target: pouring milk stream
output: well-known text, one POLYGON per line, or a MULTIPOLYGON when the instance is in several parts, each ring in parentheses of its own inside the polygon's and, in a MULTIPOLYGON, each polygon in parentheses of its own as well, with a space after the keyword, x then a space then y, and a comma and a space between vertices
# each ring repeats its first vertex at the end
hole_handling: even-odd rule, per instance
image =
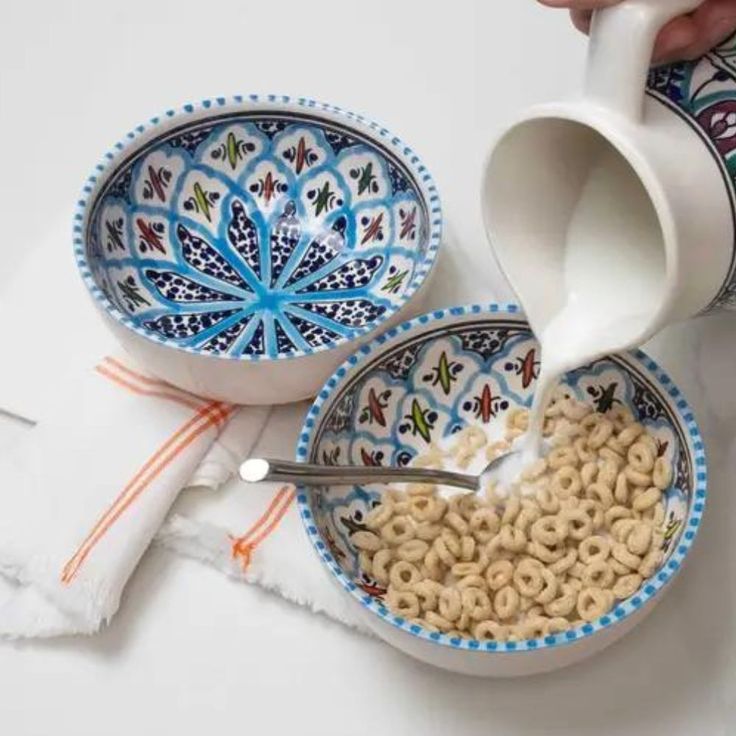
POLYGON ((647 130, 641 94, 656 32, 671 18, 695 8, 701 0, 630 0, 596 14, 591 32, 586 93, 582 102, 535 110, 501 137, 487 163, 483 205, 487 229, 500 264, 519 296, 541 346, 541 366, 527 432, 515 447, 522 451, 502 465, 494 479, 503 487, 517 478, 522 469, 541 456, 544 411, 563 374, 603 356, 639 345, 678 316, 679 294, 690 274, 678 272, 669 203, 636 145, 636 137, 658 134, 647 130), (633 94, 621 86, 634 85, 633 94), (628 60, 618 64, 624 53, 628 60))

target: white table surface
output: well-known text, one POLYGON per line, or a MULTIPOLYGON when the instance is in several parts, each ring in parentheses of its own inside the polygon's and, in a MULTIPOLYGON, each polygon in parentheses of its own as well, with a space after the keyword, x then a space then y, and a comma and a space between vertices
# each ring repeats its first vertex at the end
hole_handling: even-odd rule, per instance
MULTIPOLYGON (((736 349, 736 315, 713 318, 669 330, 651 347, 691 398, 711 451, 711 498, 701 539, 665 603, 627 639, 587 663, 552 675, 519 681, 482 681, 455 676, 420 665, 379 643, 190 561, 152 549, 129 584, 121 610, 109 628, 95 637, 0 645, 0 733, 10 736, 251 733, 360 734, 609 735, 717 736, 736 733, 736 564, 736 544, 730 532, 736 520, 732 479, 736 470, 736 395, 733 390, 736 349)), ((366 113, 403 137, 422 155, 440 187, 446 220, 445 247, 432 305, 505 298, 509 293, 494 269, 482 230, 478 191, 481 162, 494 131, 524 105, 566 94, 576 86, 584 55, 584 43, 569 28, 564 15, 540 8, 533 0, 424 0, 283 0, 279 2, 130 0, 124 3, 38 0, 3 4, 0 20, 0 133, 5 144, 0 173, 0 291, 15 268, 47 234, 50 223, 68 211, 85 176, 108 146, 136 123, 167 107, 213 95, 255 91, 305 94, 366 113)), ((21 427, 0 414, 0 446, 21 427)))

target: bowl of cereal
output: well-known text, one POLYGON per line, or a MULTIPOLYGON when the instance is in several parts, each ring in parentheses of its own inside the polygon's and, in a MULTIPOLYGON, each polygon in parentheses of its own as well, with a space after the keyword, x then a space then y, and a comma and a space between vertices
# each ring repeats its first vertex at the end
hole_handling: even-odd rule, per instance
MULTIPOLYGON (((298 501, 303 525, 321 562, 378 637, 422 661, 454 671, 478 676, 517 676, 549 671, 578 661, 613 643, 650 613, 683 563, 699 529, 706 496, 706 460, 698 426, 682 393, 650 358, 638 351, 602 359, 568 374, 545 412, 545 455, 504 489, 490 483, 480 494, 464 494, 427 484, 299 488, 298 501)), ((539 370, 539 346, 518 307, 493 305, 443 309, 395 327, 349 358, 327 382, 307 415, 297 450, 297 461, 331 465, 348 464, 431 467, 477 473, 524 432, 539 370)))

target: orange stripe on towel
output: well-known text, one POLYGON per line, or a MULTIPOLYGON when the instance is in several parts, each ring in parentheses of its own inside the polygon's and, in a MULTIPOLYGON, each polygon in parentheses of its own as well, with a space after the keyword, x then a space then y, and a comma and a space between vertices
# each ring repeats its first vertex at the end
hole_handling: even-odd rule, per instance
POLYGON ((200 409, 156 451, 126 485, 104 514, 100 518, 74 554, 62 569, 61 580, 64 584, 70 584, 82 564, 94 547, 118 519, 143 492, 171 463, 175 458, 202 434, 210 428, 218 428, 228 419, 233 410, 218 403, 212 403, 200 409))
POLYGON ((296 493, 293 486, 284 486, 278 492, 266 510, 244 535, 237 537, 229 537, 232 543, 231 548, 233 559, 240 559, 244 572, 248 568, 254 551, 276 528, 294 500, 296 493))

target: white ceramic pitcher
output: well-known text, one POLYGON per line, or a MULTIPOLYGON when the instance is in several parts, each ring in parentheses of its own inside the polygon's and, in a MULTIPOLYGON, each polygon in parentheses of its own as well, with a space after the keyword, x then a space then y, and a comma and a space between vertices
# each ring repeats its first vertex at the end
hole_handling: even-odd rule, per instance
MULTIPOLYGON (((583 94, 576 100, 545 105, 529 110, 500 136, 490 153, 486 164, 482 205, 488 235, 501 267, 520 298, 534 331, 539 335, 576 286, 563 274, 568 227, 589 173, 604 151, 642 183, 638 189, 659 225, 646 235, 636 229, 627 217, 587 219, 591 248, 606 242, 605 228, 614 228, 633 243, 645 237, 656 241, 648 245, 663 251, 660 261, 647 272, 643 287, 658 295, 636 338, 623 345, 615 334, 609 337, 604 352, 616 352, 642 343, 665 325, 719 307, 736 307, 736 276, 734 272, 734 186, 731 172, 736 162, 736 54, 726 45, 699 60, 648 71, 656 35, 668 20, 696 8, 702 0, 629 0, 594 14, 583 94)), ((588 280, 588 290, 618 290, 622 298, 629 298, 625 283, 592 257, 582 274, 579 269, 573 278, 588 280)), ((642 274, 638 274, 637 288, 642 289, 642 274)), ((617 197, 613 180, 611 198, 617 197)))

